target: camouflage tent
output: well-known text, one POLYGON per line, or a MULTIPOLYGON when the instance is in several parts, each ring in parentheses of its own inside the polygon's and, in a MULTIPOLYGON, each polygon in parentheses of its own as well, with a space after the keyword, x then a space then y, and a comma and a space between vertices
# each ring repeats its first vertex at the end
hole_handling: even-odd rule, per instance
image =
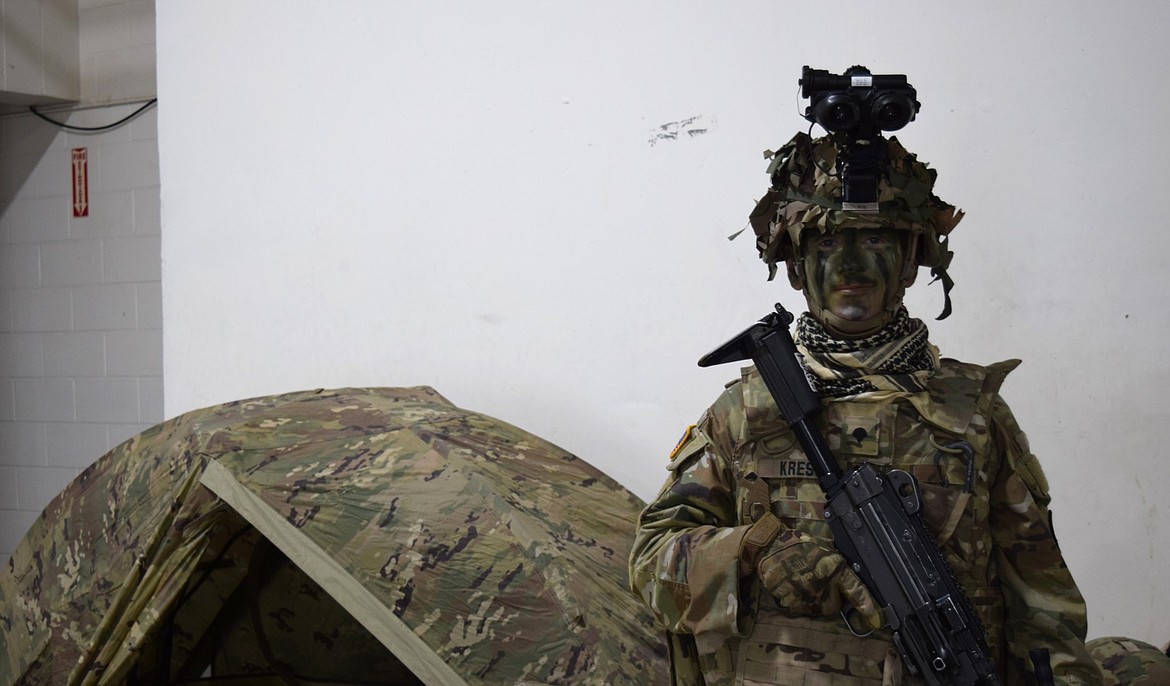
POLYGON ((449 684, 648 684, 666 681, 666 659, 650 616, 626 589, 625 562, 641 500, 589 464, 522 430, 479 414, 458 409, 430 388, 308 391, 230 403, 178 416, 127 441, 90 466, 47 507, 0 574, 0 684, 195 684, 215 678, 218 684, 356 683, 449 684))

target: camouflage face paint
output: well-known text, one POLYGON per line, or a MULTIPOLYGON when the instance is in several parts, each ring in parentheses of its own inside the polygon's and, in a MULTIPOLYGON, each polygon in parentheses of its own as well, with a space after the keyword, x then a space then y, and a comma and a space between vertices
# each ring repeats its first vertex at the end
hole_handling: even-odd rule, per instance
POLYGON ((803 285, 810 312, 823 326, 847 336, 867 335, 885 324, 885 315, 891 304, 900 299, 906 283, 901 282, 905 259, 902 238, 896 229, 876 228, 849 228, 827 234, 807 233, 802 247, 803 285))

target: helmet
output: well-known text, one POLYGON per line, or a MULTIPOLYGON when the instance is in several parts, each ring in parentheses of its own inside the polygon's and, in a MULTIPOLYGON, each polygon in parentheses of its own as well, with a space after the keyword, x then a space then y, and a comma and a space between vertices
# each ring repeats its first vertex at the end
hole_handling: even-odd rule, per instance
POLYGON ((840 148, 837 140, 831 137, 814 139, 801 131, 777 151, 764 153, 771 161, 768 170, 773 184, 749 216, 761 259, 769 266, 769 280, 774 278, 778 263, 798 254, 802 232, 813 229, 824 235, 846 228, 879 226, 909 232, 908 253, 915 256, 916 264, 930 267, 932 276, 943 282, 946 303, 940 320, 950 314, 949 292, 953 284, 946 272, 953 254, 948 248, 948 235, 963 216, 963 212, 939 199, 931 192, 938 173, 903 148, 896 138, 878 138, 874 143, 887 145, 884 169, 878 183, 878 207, 876 213, 843 209, 841 201, 841 177, 834 171, 840 148))

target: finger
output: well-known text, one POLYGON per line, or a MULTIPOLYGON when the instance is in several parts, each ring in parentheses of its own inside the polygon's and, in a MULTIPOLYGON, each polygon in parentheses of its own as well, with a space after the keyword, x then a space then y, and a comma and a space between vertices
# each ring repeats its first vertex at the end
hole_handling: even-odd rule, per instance
POLYGON ((847 567, 843 567, 836 583, 842 596, 862 617, 873 630, 880 629, 883 623, 881 613, 874 598, 855 573, 847 567))

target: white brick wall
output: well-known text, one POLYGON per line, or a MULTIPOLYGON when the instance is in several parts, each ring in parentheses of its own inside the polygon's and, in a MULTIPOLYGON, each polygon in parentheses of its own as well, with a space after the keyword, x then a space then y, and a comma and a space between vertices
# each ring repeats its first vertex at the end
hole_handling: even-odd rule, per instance
MULTIPOLYGON (((0 560, 6 559, 38 513, 79 471, 116 444, 163 418, 161 276, 156 112, 152 109, 122 128, 99 134, 67 133, 30 115, 0 117, 0 560), (90 179, 90 217, 71 217, 71 148, 88 148, 90 179)), ((90 126, 116 121, 136 109, 136 104, 81 110, 68 118, 71 125, 90 126)))

